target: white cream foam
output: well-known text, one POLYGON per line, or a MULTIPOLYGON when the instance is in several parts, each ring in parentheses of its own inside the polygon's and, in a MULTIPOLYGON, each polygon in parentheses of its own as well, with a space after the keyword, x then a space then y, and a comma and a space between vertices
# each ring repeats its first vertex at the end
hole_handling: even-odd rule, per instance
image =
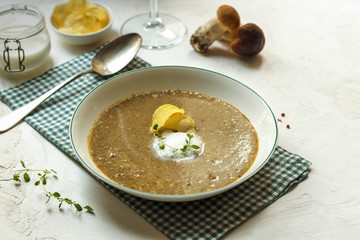
POLYGON ((194 136, 190 141, 190 145, 196 145, 200 147, 199 149, 196 149, 189 147, 185 152, 173 149, 174 148, 179 149, 183 148, 186 143, 186 138, 188 141, 187 132, 178 132, 166 131, 162 133, 163 140, 162 140, 165 144, 164 149, 161 149, 160 146, 163 145, 159 139, 155 137, 154 138, 152 146, 155 152, 161 159, 166 160, 190 160, 195 158, 200 155, 203 151, 204 147, 204 143, 203 143, 201 138, 195 134, 190 134, 194 136))

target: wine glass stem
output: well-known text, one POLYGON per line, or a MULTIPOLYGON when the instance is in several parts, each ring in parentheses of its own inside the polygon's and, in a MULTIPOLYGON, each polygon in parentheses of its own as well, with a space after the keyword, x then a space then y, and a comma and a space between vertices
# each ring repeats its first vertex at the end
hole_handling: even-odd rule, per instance
POLYGON ((150 19, 154 19, 158 18, 158 1, 156 0, 150 0, 150 19))
POLYGON ((161 18, 159 17, 158 8, 158 0, 150 0, 150 10, 149 17, 146 21, 144 25, 144 28, 149 30, 154 29, 162 28, 163 27, 163 23, 161 18))

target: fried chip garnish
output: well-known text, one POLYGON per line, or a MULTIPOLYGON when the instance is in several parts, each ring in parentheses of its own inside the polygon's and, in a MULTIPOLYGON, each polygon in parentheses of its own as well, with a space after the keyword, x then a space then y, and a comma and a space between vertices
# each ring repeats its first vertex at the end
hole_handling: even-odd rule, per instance
POLYGON ((96 4, 89 2, 85 0, 69 0, 69 2, 64 4, 57 5, 54 9, 51 18, 53 25, 62 32, 74 34, 85 34, 95 32, 100 30, 106 26, 109 21, 109 17, 107 11, 102 7, 96 4))
POLYGON ((182 109, 178 107, 171 104, 164 104, 159 107, 154 113, 152 119, 152 126, 153 126, 157 125, 157 129, 152 128, 152 132, 158 131, 162 131, 165 129, 173 130, 174 131, 185 132, 191 129, 195 129, 195 124, 192 118, 184 114, 185 113, 184 109, 182 109))

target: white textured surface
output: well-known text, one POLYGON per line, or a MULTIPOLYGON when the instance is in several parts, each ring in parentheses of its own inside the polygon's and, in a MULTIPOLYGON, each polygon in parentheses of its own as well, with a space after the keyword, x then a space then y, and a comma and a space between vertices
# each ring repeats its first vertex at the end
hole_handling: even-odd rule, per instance
MULTIPOLYGON (((360 232, 360 147, 360 69, 358 65, 360 61, 360 4, 354 0, 273 1, 257 0, 194 1, 184 0, 180 1, 159 1, 159 10, 175 15, 184 21, 189 31, 187 39, 176 47, 164 50, 140 50, 139 56, 153 65, 185 65, 205 68, 219 72, 242 81, 263 96, 278 117, 283 111, 287 115, 279 125, 279 145, 306 158, 313 163, 309 178, 271 205, 227 235, 226 239, 358 239, 360 232), (196 54, 187 41, 197 27, 214 16, 217 8, 222 3, 230 4, 239 11, 243 22, 254 22, 264 30, 266 37, 265 47, 261 55, 252 59, 245 60, 232 54, 221 44, 215 44, 206 55, 196 54), (291 129, 286 129, 286 124, 290 124, 291 129)), ((63 153, 25 123, 21 124, 0 136, 0 227, 2 239, 165 239, 167 238, 96 182, 82 167, 63 153), (45 205, 46 198, 40 188, 30 184, 15 185, 10 179, 21 159, 33 168, 54 168, 58 173, 58 179, 49 180, 49 189, 63 194, 82 204, 89 204, 94 207, 97 215, 79 214, 66 207, 59 213, 55 200, 45 205)), ((70 46, 60 42, 50 30, 52 45, 49 61, 36 71, 16 79, 0 74, 0 90, 6 89, 95 47, 91 46, 70 46)), ((149 0, 123 1, 98 0, 113 9, 115 17, 111 39, 117 36, 122 22, 133 15, 147 11, 149 0)), ((48 21, 52 8, 61 1, 35 0, 31 3, 42 8, 48 21)), ((0 115, 4 114, 10 110, 0 102, 0 115)), ((1 5, 20 1, 2 0, 1 5)))

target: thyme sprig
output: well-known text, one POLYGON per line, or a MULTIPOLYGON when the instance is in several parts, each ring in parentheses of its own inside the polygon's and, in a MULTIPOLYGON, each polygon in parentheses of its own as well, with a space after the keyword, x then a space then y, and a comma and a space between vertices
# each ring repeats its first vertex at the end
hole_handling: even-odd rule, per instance
POLYGON ((90 212, 88 213, 94 213, 94 210, 88 205, 84 206, 84 207, 72 200, 68 198, 63 198, 59 192, 51 192, 47 190, 45 186, 47 183, 47 179, 48 175, 55 174, 56 176, 57 172, 55 170, 51 169, 50 170, 46 169, 30 169, 26 167, 24 162, 20 160, 20 162, 22 166, 24 168, 20 170, 13 174, 13 180, 19 182, 21 182, 21 174, 25 182, 30 182, 31 180, 29 173, 32 172, 37 172, 38 174, 39 179, 35 182, 35 186, 37 186, 41 185, 48 199, 47 199, 46 203, 48 203, 52 197, 58 200, 59 204, 58 207, 60 211, 62 207, 62 205, 65 201, 68 205, 74 206, 76 210, 80 212, 84 210, 85 208, 86 212, 90 212))
POLYGON ((158 139, 160 143, 159 148, 163 150, 165 147, 166 146, 176 151, 186 152, 189 148, 197 149, 201 148, 197 145, 191 144, 191 140, 194 136, 188 133, 186 138, 185 139, 186 144, 181 148, 176 148, 172 146, 165 143, 163 139, 167 139, 161 135, 158 130, 158 124, 154 124, 153 129, 155 130, 153 134, 158 139))

